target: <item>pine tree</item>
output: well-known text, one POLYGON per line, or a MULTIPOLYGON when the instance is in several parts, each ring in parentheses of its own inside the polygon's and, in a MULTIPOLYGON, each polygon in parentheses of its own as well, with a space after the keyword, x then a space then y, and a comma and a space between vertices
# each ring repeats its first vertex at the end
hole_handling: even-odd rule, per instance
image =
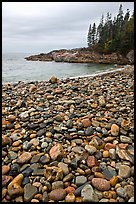
POLYGON ((97 32, 98 44, 101 40, 101 37, 104 24, 104 16, 103 13, 101 18, 100 23, 97 28, 97 32))
POLYGON ((94 23, 92 27, 92 33, 91 31, 92 41, 92 45, 95 45, 96 41, 96 24, 94 23))
POLYGON ((117 16, 115 16, 113 21, 112 22, 111 13, 108 12, 106 18, 104 22, 104 16, 103 14, 101 18, 98 26, 97 28, 95 23, 93 23, 93 26, 90 25, 88 35, 88 46, 94 50, 101 52, 106 52, 108 53, 113 52, 120 53, 125 55, 132 49, 134 49, 134 11, 131 17, 130 16, 130 12, 128 8, 127 11, 125 15, 123 17, 123 13, 122 4, 119 6, 119 10, 117 16))
POLYGON ((92 43, 92 36, 91 31, 92 33, 91 27, 91 23, 89 27, 87 39, 88 47, 91 47, 92 43))

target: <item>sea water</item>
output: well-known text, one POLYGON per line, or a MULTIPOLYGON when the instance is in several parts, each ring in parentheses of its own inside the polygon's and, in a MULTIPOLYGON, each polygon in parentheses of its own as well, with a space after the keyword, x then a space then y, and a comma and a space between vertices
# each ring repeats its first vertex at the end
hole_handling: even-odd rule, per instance
POLYGON ((112 64, 105 64, 85 63, 72 63, 56 62, 52 61, 48 62, 42 61, 29 61, 25 59, 24 58, 34 54, 30 53, 3 53, 2 56, 2 83, 8 83, 22 81, 28 82, 30 81, 34 81, 49 80, 52 75, 54 75, 58 78, 60 79, 74 77, 90 75, 92 75, 109 71, 115 69, 115 66, 112 64))

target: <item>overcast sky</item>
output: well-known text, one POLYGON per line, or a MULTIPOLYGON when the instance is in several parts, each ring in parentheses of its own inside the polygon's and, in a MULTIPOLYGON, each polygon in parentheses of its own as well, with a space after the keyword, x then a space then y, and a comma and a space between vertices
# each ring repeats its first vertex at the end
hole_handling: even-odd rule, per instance
POLYGON ((122 4, 124 13, 129 9, 132 15, 134 8, 134 2, 2 2, 2 52, 14 52, 35 53, 48 52, 54 49, 59 49, 63 48, 70 49, 80 47, 87 47, 87 36, 89 25, 94 23, 98 24, 103 13, 106 17, 107 11, 111 13, 113 17, 117 15, 119 9, 119 5, 122 4))

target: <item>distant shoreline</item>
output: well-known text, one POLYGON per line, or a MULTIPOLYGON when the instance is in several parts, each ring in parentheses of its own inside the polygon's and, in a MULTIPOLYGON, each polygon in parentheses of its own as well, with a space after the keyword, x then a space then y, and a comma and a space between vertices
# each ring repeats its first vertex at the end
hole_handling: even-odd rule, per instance
POLYGON ((41 53, 36 55, 32 55, 24 58, 27 60, 34 61, 51 61, 59 62, 78 63, 91 63, 110 64, 116 64, 121 65, 134 64, 134 51, 132 50, 125 56, 115 52, 111 53, 99 53, 89 49, 90 48, 78 48, 74 49, 69 49, 71 50, 64 49, 54 50, 50 52, 46 53, 41 53))

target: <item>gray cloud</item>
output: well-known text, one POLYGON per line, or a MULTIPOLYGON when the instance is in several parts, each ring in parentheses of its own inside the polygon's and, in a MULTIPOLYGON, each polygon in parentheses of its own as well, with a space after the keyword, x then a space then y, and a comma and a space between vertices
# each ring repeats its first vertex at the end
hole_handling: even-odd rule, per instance
POLYGON ((122 4, 124 13, 126 13, 127 7, 132 13, 134 9, 134 2, 2 2, 2 48, 3 52, 30 52, 32 53, 47 52, 53 49, 81 47, 87 47, 87 34, 89 25, 94 22, 98 24, 103 13, 106 17, 106 12, 111 12, 113 17, 117 15, 120 3, 122 4))

